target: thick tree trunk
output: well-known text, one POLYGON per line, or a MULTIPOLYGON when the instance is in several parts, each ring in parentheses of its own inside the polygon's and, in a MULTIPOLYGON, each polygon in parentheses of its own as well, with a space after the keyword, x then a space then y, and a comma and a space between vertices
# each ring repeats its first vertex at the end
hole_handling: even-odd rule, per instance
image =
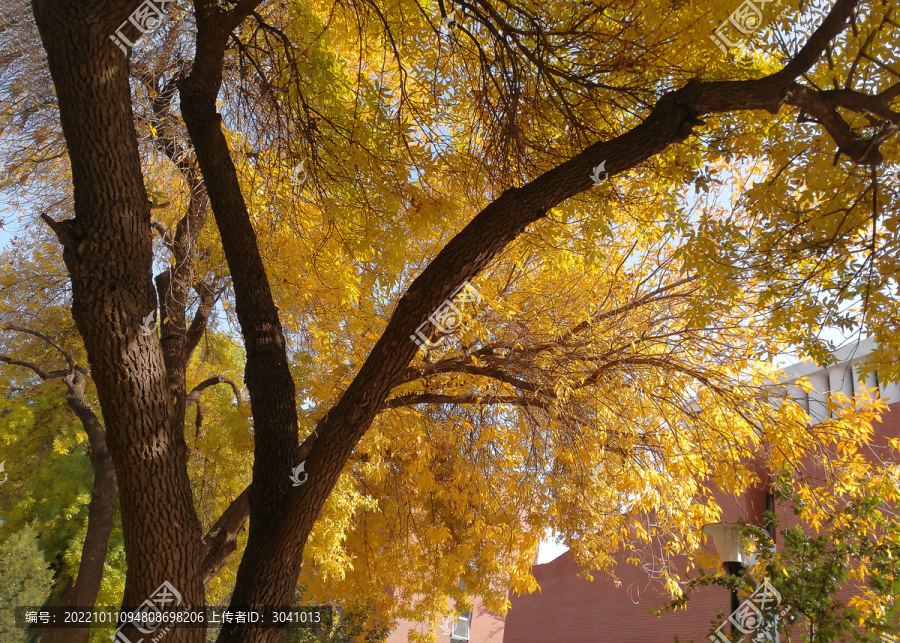
MULTIPOLYGON (((182 111, 198 156, 233 279, 238 313, 247 350, 246 378, 254 417, 256 448, 252 485, 249 492, 250 538, 239 572, 231 604, 251 606, 287 604, 292 598, 306 540, 346 461, 388 396, 393 383, 418 350, 407 336, 465 280, 473 277, 528 226, 561 202, 592 187, 591 168, 605 160, 610 176, 628 170, 690 135, 704 113, 759 109, 776 112, 795 86, 794 79, 808 70, 834 35, 842 29, 858 0, 839 0, 820 28, 784 70, 760 80, 691 84, 662 98, 641 125, 610 141, 597 143, 523 187, 508 190, 476 216, 440 253, 403 296, 383 335, 340 401, 318 424, 312 440, 298 446, 294 389, 287 363, 284 339, 248 214, 216 109, 224 50, 230 33, 259 4, 259 0, 238 0, 227 12, 215 2, 196 0, 197 51, 191 75, 181 83, 182 111), (287 474, 302 459, 307 459, 308 483, 292 489, 287 474)), ((74 173, 76 221, 56 225, 74 288, 73 314, 87 346, 108 426, 111 450, 119 480, 129 564, 128 591, 137 603, 165 579, 173 583, 192 605, 202 605, 201 551, 185 468, 183 390, 170 400, 162 354, 156 336, 142 337, 138 325, 156 303, 150 278, 149 207, 144 196, 121 53, 104 39, 106 26, 92 32, 87 25, 118 24, 126 11, 108 20, 109 6, 101 12, 62 2, 35 0, 35 10, 57 91, 74 173)), ((249 643, 281 640, 280 630, 248 629, 222 631, 219 641, 249 643)), ((172 641, 201 640, 198 630, 175 630, 172 641)))
MULTIPOLYGON (((187 473, 187 451, 183 436, 184 393, 171 395, 158 334, 141 332, 142 320, 157 307, 153 285, 150 207, 143 184, 131 105, 126 58, 108 37, 138 3, 111 2, 93 5, 72 1, 34 0, 33 9, 60 104, 60 116, 72 167, 75 219, 53 224, 73 286, 72 315, 84 341, 107 429, 107 438, 118 481, 128 566, 128 582, 134 602, 140 603, 166 580, 182 594, 185 605, 204 605, 200 550, 201 536, 187 473)), ((174 642, 205 640, 203 629, 177 628, 166 637, 174 642)))
MULTIPOLYGON (((254 423, 255 452, 252 484, 249 490, 250 525, 247 550, 265 556, 270 520, 281 510, 286 492, 291 487, 290 472, 302 459, 298 442, 295 388, 287 360, 285 339, 236 172, 216 108, 216 100, 222 77, 222 58, 228 36, 255 3, 245 1, 239 9, 225 14, 212 4, 196 3, 198 18, 197 54, 190 76, 180 83, 182 114, 196 152, 233 280, 237 314, 240 322, 246 350, 245 382, 249 392, 254 423)), ((299 557, 281 558, 276 570, 266 566, 266 577, 257 580, 272 591, 263 600, 242 590, 251 586, 247 579, 256 574, 246 560, 242 560, 232 601, 233 606, 291 605, 301 561, 299 557)), ((283 630, 250 630, 251 641, 280 641, 283 630)), ((218 640, 244 640, 248 630, 223 630, 218 640)))
MULTIPOLYGON (((215 105, 221 74, 221 56, 211 73, 200 60, 196 61, 192 75, 181 84, 182 101, 181 109, 205 179, 212 207, 233 281, 237 314, 241 325, 246 351, 245 382, 249 392, 254 423, 255 452, 252 485, 249 489, 250 526, 247 549, 266 557, 269 523, 281 508, 285 494, 291 486, 290 470, 301 462, 298 440, 295 388, 287 360, 285 340, 248 213, 215 105)), ((269 573, 260 583, 276 591, 266 595, 267 601, 242 592, 241 588, 250 588, 248 581, 240 578, 257 575, 246 559, 242 560, 232 601, 232 605, 289 605, 292 601, 301 561, 300 557, 280 559, 277 569, 263 568, 269 573)), ((251 639, 240 638, 249 634, 246 630, 222 630, 219 641, 242 640, 274 641, 282 639, 283 630, 252 630, 251 639)), ((221 30, 211 38, 223 52, 227 31, 221 30)), ((198 31, 203 34, 205 26, 200 21, 198 31)))

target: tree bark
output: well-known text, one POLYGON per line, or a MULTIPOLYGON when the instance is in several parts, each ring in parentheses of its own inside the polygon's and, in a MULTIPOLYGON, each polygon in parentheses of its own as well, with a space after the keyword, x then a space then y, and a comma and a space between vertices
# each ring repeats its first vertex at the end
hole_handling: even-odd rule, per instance
MULTIPOLYGON (((306 540, 345 463, 418 349, 408 335, 458 287, 479 272, 533 222, 570 197, 592 188, 591 169, 605 160, 610 176, 629 170, 692 134, 704 113, 762 109, 775 113, 799 86, 793 81, 811 67, 831 39, 843 29, 858 0, 838 0, 818 30, 784 69, 768 77, 750 81, 692 82, 660 99, 643 123, 613 140, 597 143, 522 187, 509 189, 477 215, 439 254, 403 295, 388 325, 354 380, 304 445, 298 445, 295 391, 287 362, 284 337, 215 102, 222 82, 222 62, 229 35, 261 0, 239 0, 227 11, 211 0, 196 0, 197 40, 191 74, 180 83, 182 113, 195 147, 231 273, 247 357, 245 376, 254 418, 256 451, 249 497, 250 535, 231 602, 236 606, 288 605, 292 600, 306 540), (292 489, 289 471, 305 458, 308 483, 292 489)), ((193 605, 202 605, 203 558, 186 475, 183 434, 184 393, 168 391, 166 370, 158 340, 140 334, 139 321, 156 305, 150 278, 149 205, 144 197, 122 56, 112 43, 95 44, 105 33, 92 32, 88 25, 119 24, 126 10, 117 8, 115 21, 67 2, 35 1, 35 11, 59 97, 61 114, 73 168, 76 220, 55 225, 74 286, 73 314, 87 345, 109 431, 111 449, 120 483, 129 560, 128 594, 140 600, 164 579, 173 583, 193 605), (169 547, 171 554, 158 556, 157 542, 169 547)), ((282 631, 246 628, 222 631, 222 643, 280 641, 282 631)), ((881 158, 871 146, 840 145, 843 152, 860 162, 873 163, 881 158)))
MULTIPOLYGON (((120 1, 89 5, 71 0, 34 0, 32 6, 59 101, 60 116, 72 169, 75 218, 52 225, 64 249, 63 256, 72 284, 72 315, 83 338, 107 428, 108 443, 118 481, 131 596, 140 603, 166 580, 181 592, 185 604, 203 606, 204 596, 200 563, 201 531, 192 500, 183 430, 184 392, 173 394, 167 384, 167 374, 158 334, 142 332, 142 320, 157 307, 153 285, 150 209, 143 183, 131 104, 127 59, 108 37, 139 3, 120 1)), ((203 629, 175 628, 168 636, 173 642, 205 640, 203 629)))
MULTIPOLYGON (((238 574, 232 605, 286 605, 292 597, 306 540, 346 461, 384 403, 392 386, 418 350, 408 335, 465 281, 472 278, 531 224, 568 198, 593 187, 592 168, 605 160, 610 176, 629 170, 691 135, 705 113, 757 109, 777 113, 800 75, 817 60, 826 44, 843 29, 858 0, 839 0, 819 29, 784 69, 765 78, 751 81, 689 82, 684 88, 663 96, 645 120, 634 129, 610 141, 597 143, 521 188, 508 190, 477 215, 435 258, 402 297, 384 333, 344 395, 317 425, 307 460, 308 483, 289 489, 286 479, 292 462, 298 462, 292 418, 293 385, 283 359, 283 338, 245 204, 215 108, 227 33, 242 20, 239 10, 228 14, 197 0, 197 55, 191 75, 182 83, 182 113, 196 147, 200 166, 210 185, 211 202, 234 281, 239 320, 248 346, 247 383, 256 424, 256 455, 250 503, 250 536, 238 574), (265 376, 257 370, 268 364, 265 376)), ((275 642, 281 639, 282 631, 235 629, 221 631, 219 643, 275 642)), ((860 161, 873 162, 878 157, 868 152, 860 161)))
POLYGON ((249 496, 250 488, 248 487, 234 500, 220 517, 204 539, 202 548, 203 562, 204 583, 208 583, 227 561, 228 557, 237 547, 237 535, 244 526, 249 516, 249 496))
MULTIPOLYGON (((190 135, 207 188, 233 282, 237 315, 240 323, 246 350, 245 381, 250 397, 254 426, 255 453, 252 484, 249 489, 250 524, 247 551, 265 552, 269 523, 282 507, 285 494, 291 486, 290 471, 301 462, 296 410, 295 387, 287 360, 285 340, 248 212, 216 107, 216 98, 221 85, 223 56, 229 34, 258 3, 244 1, 226 14, 214 4, 200 0, 194 4, 198 28, 196 54, 190 75, 179 83, 182 114, 190 135)), ((268 605, 290 605, 302 560, 282 558, 278 571, 265 578, 265 583, 279 588, 268 605)), ((240 590, 250 586, 240 577, 254 574, 248 566, 245 551, 232 600, 233 605, 260 606, 265 605, 240 590)), ((280 640, 282 630, 268 630, 260 640, 280 640)), ((222 630, 219 640, 226 640, 247 630, 222 630)))
POLYGON ((181 109, 204 178, 233 282, 237 315, 240 322, 246 350, 245 382, 249 392, 254 423, 255 449, 253 480, 249 498, 251 517, 249 539, 256 540, 257 532, 280 507, 283 494, 290 486, 289 471, 300 462, 294 384, 287 361, 285 340, 248 212, 216 107, 216 98, 221 84, 223 55, 229 34, 258 2, 245 1, 228 13, 221 11, 216 4, 202 1, 195 3, 198 27, 196 56, 190 75, 180 82, 181 109))

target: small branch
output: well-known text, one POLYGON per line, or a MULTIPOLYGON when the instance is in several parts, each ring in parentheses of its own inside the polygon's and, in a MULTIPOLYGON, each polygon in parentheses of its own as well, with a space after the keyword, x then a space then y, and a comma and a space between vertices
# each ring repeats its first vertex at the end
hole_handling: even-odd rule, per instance
POLYGON ((795 83, 785 101, 788 104, 798 107, 815 118, 833 138, 838 147, 839 151, 858 163, 867 165, 880 163, 882 159, 877 142, 859 138, 837 111, 838 106, 864 112, 868 111, 893 121, 900 120, 900 115, 891 111, 876 97, 869 97, 850 90, 841 90, 817 91, 795 83))
POLYGON ((865 55, 868 49, 886 21, 889 21, 893 9, 889 8, 882 21, 881 25, 870 33, 861 47, 848 72, 844 89, 850 89, 852 86, 853 77, 858 67, 859 62, 865 55))
POLYGON ((65 220, 58 222, 45 213, 41 213, 40 217, 51 229, 56 235, 58 240, 63 247, 68 250, 73 251, 79 246, 80 240, 74 229, 75 224, 74 220, 65 220))
POLYGON ((171 237, 168 229, 159 222, 155 221, 151 221, 151 228, 159 233, 161 241, 168 250, 174 254, 174 243, 171 237))
POLYGON ((199 401, 196 402, 197 410, 195 421, 195 439, 199 440, 202 434, 202 428, 204 417, 204 413, 202 405, 199 401))
POLYGON ((699 281, 699 276, 693 275, 676 281, 672 283, 658 288, 633 301, 613 310, 599 312, 587 320, 573 327, 558 339, 557 343, 561 344, 570 340, 575 336, 597 323, 606 320, 622 315, 647 304, 654 303, 673 297, 685 296, 679 293, 662 296, 670 291, 686 284, 699 281))
POLYGON ((866 54, 862 54, 862 56, 874 64, 878 67, 891 74, 899 78, 900 78, 900 74, 887 65, 876 59, 866 54))
MULTIPOLYGON (((524 347, 515 352, 522 354, 535 354, 570 341, 576 336, 599 322, 617 317, 645 305, 685 296, 696 291, 670 293, 676 288, 697 281, 700 277, 690 276, 654 290, 629 303, 615 309, 598 312, 589 319, 571 328, 553 342, 524 347)), ((397 386, 439 373, 462 372, 489 377, 509 384, 518 389, 555 397, 552 391, 543 391, 536 385, 499 370, 476 366, 470 363, 470 355, 461 358, 410 367, 403 372, 394 385, 397 386)))
POLYGON ((536 399, 517 396, 480 396, 475 394, 455 395, 431 394, 411 394, 390 399, 386 401, 382 408, 387 409, 400 408, 420 404, 447 404, 470 405, 486 405, 507 404, 524 407, 536 407, 549 410, 553 405, 536 399))
POLYGON ((70 370, 73 368, 73 359, 71 353, 61 347, 58 343, 42 333, 26 328, 15 325, 6 325, 5 330, 20 332, 34 336, 42 340, 54 348, 62 354, 70 370))
POLYGON ((196 403, 203 390, 211 386, 221 383, 226 383, 231 386, 237 401, 239 407, 242 402, 239 390, 235 383, 228 378, 222 375, 218 375, 205 380, 193 388, 186 398, 185 405, 186 410, 196 403))
POLYGON ((900 121, 900 113, 892 111, 889 106, 889 100, 884 99, 884 92, 875 96, 850 90, 828 90, 820 92, 823 99, 832 106, 840 106, 861 113, 869 112, 894 123, 900 121))
POLYGON ((509 384, 518 389, 531 392, 538 392, 540 387, 527 381, 513 376, 498 369, 482 367, 463 361, 449 360, 407 369, 398 385, 407 383, 433 375, 443 373, 465 373, 484 376, 509 384))
POLYGON ((239 0, 231 9, 220 14, 221 18, 224 19, 225 27, 228 31, 232 31, 238 26, 249 16, 254 13, 257 7, 262 4, 262 0, 239 0))
POLYGON ((210 286, 204 282, 200 282, 193 287, 200 298, 200 303, 190 326, 187 331, 188 344, 186 352, 187 359, 189 359, 203 335, 206 329, 210 313, 218 298, 219 294, 210 286))
POLYGON ((21 366, 29 369, 33 371, 44 381, 57 377, 64 377, 68 371, 55 371, 48 373, 43 370, 35 363, 23 360, 18 360, 4 355, 0 355, 0 361, 7 364, 21 366))

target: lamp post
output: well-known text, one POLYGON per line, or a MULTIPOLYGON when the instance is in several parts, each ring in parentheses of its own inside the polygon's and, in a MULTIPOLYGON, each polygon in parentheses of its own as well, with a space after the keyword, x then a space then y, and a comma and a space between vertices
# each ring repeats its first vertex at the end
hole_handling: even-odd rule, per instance
MULTIPOLYGON (((702 529, 702 534, 712 537, 720 560, 726 573, 730 575, 738 576, 743 572, 748 561, 748 555, 743 545, 742 525, 735 523, 720 523, 706 524, 702 529)), ((731 613, 735 612, 739 607, 738 595, 736 589, 731 589, 731 613)), ((732 634, 736 631, 732 621, 732 634)))

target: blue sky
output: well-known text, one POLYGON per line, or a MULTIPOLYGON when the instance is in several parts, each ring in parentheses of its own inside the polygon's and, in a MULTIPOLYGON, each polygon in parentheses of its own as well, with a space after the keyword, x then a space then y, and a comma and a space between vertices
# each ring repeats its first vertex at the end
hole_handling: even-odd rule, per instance
POLYGON ((4 227, 0 229, 0 250, 5 249, 7 245, 12 238, 18 231, 20 225, 12 215, 12 211, 6 199, 6 195, 0 192, 0 217, 4 222, 4 227))

